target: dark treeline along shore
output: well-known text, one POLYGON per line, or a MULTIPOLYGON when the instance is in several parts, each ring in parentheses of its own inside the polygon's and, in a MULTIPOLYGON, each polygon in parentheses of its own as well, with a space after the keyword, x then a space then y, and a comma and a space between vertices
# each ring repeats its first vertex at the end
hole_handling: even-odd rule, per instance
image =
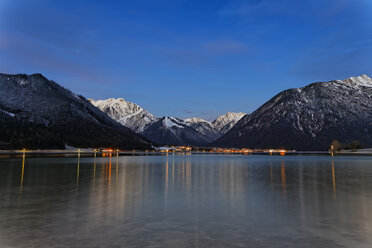
POLYGON ((210 124, 201 119, 181 120, 174 118, 153 118, 153 122, 148 129, 132 127, 132 130, 114 120, 125 116, 112 116, 113 111, 103 112, 83 96, 77 95, 39 74, 26 75, 22 74, 13 75, 5 74, 0 74, 0 149, 50 149, 54 148, 63 149, 67 146, 96 148, 103 147, 144 150, 160 145, 175 145, 175 139, 178 145, 199 145, 199 141, 204 146, 248 148, 279 148, 301 150, 327 150, 332 142, 339 144, 357 144, 361 147, 372 147, 372 79, 365 75, 341 80, 314 83, 302 88, 286 90, 275 96, 251 114, 244 115, 240 120, 231 125, 230 130, 220 135, 214 135, 212 140, 210 133, 214 131, 210 124), (133 132, 137 129, 142 129, 140 133, 133 132), (210 129, 207 137, 206 127, 210 129))

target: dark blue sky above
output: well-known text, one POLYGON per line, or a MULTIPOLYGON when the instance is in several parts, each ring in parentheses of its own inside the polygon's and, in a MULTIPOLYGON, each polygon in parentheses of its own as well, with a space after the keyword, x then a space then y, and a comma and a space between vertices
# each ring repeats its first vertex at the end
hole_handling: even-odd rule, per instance
POLYGON ((138 104, 158 116, 171 115, 183 118, 193 116, 211 119, 228 111, 250 113, 277 93, 288 88, 300 87, 312 82, 346 78, 363 74, 372 75, 372 1, 368 0, 254 0, 250 1, 220 0, 208 1, 178 0, 95 1, 9 0, 0 0, 0 71, 6 73, 41 73, 67 88, 88 98, 101 99, 112 97, 121 97, 138 104))

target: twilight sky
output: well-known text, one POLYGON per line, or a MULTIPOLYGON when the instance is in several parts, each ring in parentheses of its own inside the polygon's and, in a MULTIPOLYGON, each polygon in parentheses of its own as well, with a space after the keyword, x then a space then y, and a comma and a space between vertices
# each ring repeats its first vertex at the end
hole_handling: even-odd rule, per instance
POLYGON ((41 73, 65 87, 88 98, 100 99, 121 97, 138 104, 158 116, 169 115, 183 118, 194 116, 210 120, 228 111, 250 113, 277 93, 288 88, 300 87, 315 81, 326 81, 364 74, 372 76, 372 1, 368 0, 215 0, 211 1, 189 0, 82 1, 78 0, 0 0, 0 73, 41 73))

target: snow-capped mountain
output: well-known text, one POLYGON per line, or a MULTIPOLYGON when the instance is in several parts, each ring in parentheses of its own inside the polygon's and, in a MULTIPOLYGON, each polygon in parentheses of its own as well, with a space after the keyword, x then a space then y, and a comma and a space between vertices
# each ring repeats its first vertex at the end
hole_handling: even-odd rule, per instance
POLYGON ((224 115, 219 116, 217 119, 212 122, 212 124, 218 133, 222 134, 220 135, 224 134, 230 130, 242 117, 246 115, 246 114, 241 112, 239 113, 238 113, 229 112, 224 115))
POLYGON ((246 114, 242 113, 228 113, 219 117, 215 121, 210 122, 200 118, 190 118, 183 120, 172 117, 164 117, 155 125, 151 125, 160 120, 153 115, 136 104, 127 101, 122 98, 115 99, 111 98, 106 100, 97 100, 89 99, 90 102, 113 119, 136 132, 142 134, 146 137, 155 142, 159 142, 161 140, 165 144, 185 144, 181 142, 185 135, 190 142, 190 136, 193 132, 195 138, 191 143, 204 145, 215 140, 232 128, 241 117, 246 114), (168 134, 158 134, 163 137, 160 139, 154 133, 155 127, 163 131, 168 129, 173 131, 168 134), (185 126, 187 126, 195 130, 190 132, 190 129, 185 126), (152 126, 152 128, 146 132, 147 129, 152 126), (175 129, 180 129, 176 133, 175 129), (165 137, 170 138, 167 141, 165 137), (183 133, 187 131, 187 135, 183 133), (158 123, 164 123, 161 125, 158 123))
POLYGON ((122 98, 115 99, 111 98, 106 100, 99 100, 95 101, 92 99, 88 99, 91 103, 109 116, 116 121, 138 133, 142 133, 145 127, 150 124, 156 121, 156 117, 136 104, 125 100, 122 98))
POLYGON ((73 93, 54 82, 47 79, 40 74, 27 75, 23 74, 14 75, 4 74, 0 74, 0 143, 5 143, 10 148, 63 148, 66 144, 71 146, 82 147, 115 147, 127 149, 130 148, 145 149, 150 146, 149 142, 141 136, 126 128, 114 121, 84 98, 73 93))
POLYGON ((225 130, 228 130, 245 114, 241 113, 229 113, 219 117, 212 123, 200 118, 188 118, 183 120, 173 117, 164 117, 153 123, 147 126, 142 134, 143 135, 150 140, 159 144, 172 145, 189 145, 204 146, 208 145, 222 135, 225 130), (213 124, 217 122, 217 126, 213 124))
POLYGON ((215 140, 219 137, 220 137, 220 133, 218 132, 212 123, 203 119, 193 117, 195 118, 190 118, 184 119, 185 124, 193 128, 197 131, 204 136, 211 142, 215 140))
POLYGON ((357 77, 352 77, 348 79, 314 83, 302 88, 292 89, 281 92, 251 114, 245 116, 227 133, 211 145, 230 147, 273 148, 282 148, 302 150, 328 149, 334 139, 346 144, 354 140, 359 140, 361 144, 368 147, 372 146, 372 79, 365 75, 357 77))
POLYGON ((151 124, 146 128, 142 134, 150 140, 159 144, 168 145, 185 145, 204 146, 210 143, 210 140, 206 137, 193 128, 186 124, 186 122, 180 119, 174 117, 170 117, 166 116, 159 119, 155 122, 151 124))
POLYGON ((224 134, 232 128, 245 114, 246 113, 235 113, 229 112, 226 114, 218 117, 212 122, 210 122, 200 118, 189 118, 184 120, 187 125, 193 128, 206 137, 212 142, 224 134))

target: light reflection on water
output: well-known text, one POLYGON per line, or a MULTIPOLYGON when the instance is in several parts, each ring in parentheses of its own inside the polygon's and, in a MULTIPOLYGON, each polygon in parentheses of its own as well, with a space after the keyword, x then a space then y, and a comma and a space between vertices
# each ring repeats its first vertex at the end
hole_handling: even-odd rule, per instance
POLYGON ((304 156, 295 157, 263 156, 182 155, 129 157, 119 157, 115 155, 111 157, 41 158, 9 158, 0 160, 0 247, 191 247, 372 247, 372 157, 326 157, 304 156))

